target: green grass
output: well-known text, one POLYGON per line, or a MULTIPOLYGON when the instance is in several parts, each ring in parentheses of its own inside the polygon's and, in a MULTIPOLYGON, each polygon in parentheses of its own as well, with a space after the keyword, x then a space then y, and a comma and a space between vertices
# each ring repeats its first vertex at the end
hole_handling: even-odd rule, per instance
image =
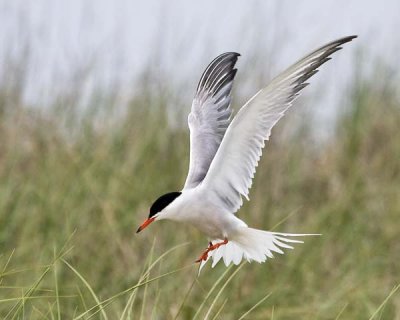
MULTIPOLYGON (((329 141, 316 148, 311 131, 313 125, 303 116, 287 116, 274 130, 258 169, 250 196, 252 200, 238 214, 252 226, 286 232, 322 233, 321 237, 309 238, 295 249, 262 265, 246 263, 226 269, 221 262, 214 270, 206 266, 198 278, 194 261, 207 244, 207 239, 195 230, 165 222, 156 223, 137 236, 134 231, 147 215, 151 202, 163 192, 179 190, 183 184, 188 164, 188 134, 185 122, 189 102, 176 101, 172 89, 165 87, 158 96, 144 84, 131 99, 126 112, 114 112, 113 92, 95 95, 85 112, 79 112, 77 97, 61 96, 48 108, 33 108, 24 104, 20 87, 2 84, 0 94, 0 318, 5 319, 155 319, 321 319, 397 319, 400 314, 399 216, 400 212, 400 105, 394 80, 377 82, 356 78, 343 103, 334 134, 329 141), (282 138, 282 132, 291 125, 296 128, 282 138), (174 111, 166 111, 172 103, 176 105, 174 111)), ((292 113, 299 115, 302 107, 300 102, 292 113)))

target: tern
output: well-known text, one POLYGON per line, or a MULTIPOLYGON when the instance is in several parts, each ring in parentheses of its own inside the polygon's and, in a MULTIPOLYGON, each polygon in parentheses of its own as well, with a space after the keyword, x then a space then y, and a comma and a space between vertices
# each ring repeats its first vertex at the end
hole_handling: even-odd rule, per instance
POLYGON ((236 265, 244 259, 261 263, 274 256, 272 252, 283 254, 283 249, 293 249, 292 244, 304 242, 295 237, 307 236, 311 234, 301 234, 270 232, 248 227, 246 223, 235 215, 243 203, 242 196, 248 200, 249 191, 266 140, 270 138, 271 130, 291 106, 302 90, 308 85, 307 80, 317 73, 320 66, 331 59, 331 55, 342 48, 341 46, 358 36, 347 36, 327 44, 312 52, 291 66, 271 81, 269 85, 259 91, 240 109, 232 120, 231 93, 233 82, 237 71, 235 65, 240 54, 233 52, 224 53, 215 58, 208 66, 200 78, 188 118, 190 133, 190 160, 188 176, 181 191, 164 194, 152 204, 149 215, 137 231, 138 233, 155 221, 168 220, 187 223, 198 229, 208 237, 209 241, 208 247, 196 262, 200 262, 200 270, 211 257, 213 268, 222 258, 226 266, 232 263, 236 265))

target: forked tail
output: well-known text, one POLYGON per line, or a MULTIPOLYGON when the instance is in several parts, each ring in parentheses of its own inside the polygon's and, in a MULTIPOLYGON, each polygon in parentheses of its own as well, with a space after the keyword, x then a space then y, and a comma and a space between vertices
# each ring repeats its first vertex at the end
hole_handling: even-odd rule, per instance
MULTIPOLYGON (((200 263, 199 273, 209 259, 212 258, 212 268, 222 259, 227 267, 231 263, 238 265, 244 258, 249 262, 254 261, 261 263, 265 262, 268 258, 273 258, 273 252, 284 254, 283 249, 294 249, 290 244, 297 243, 303 243, 302 240, 293 239, 291 238, 306 236, 319 235, 317 234, 302 234, 280 233, 266 231, 245 227, 239 229, 237 233, 228 238, 228 243, 219 247, 213 251, 209 252, 207 260, 200 263)), ((212 244, 220 242, 223 240, 217 239, 212 241, 212 244)))

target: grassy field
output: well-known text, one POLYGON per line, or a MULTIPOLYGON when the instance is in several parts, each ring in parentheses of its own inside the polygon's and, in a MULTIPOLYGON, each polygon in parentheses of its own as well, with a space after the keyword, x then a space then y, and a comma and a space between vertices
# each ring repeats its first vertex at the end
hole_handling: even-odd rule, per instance
MULTIPOLYGON (((72 88, 70 94, 61 95, 47 108, 30 107, 23 102, 23 90, 17 81, 1 81, 0 90, 0 319, 311 319, 400 319, 400 262, 399 220, 400 210, 400 104, 395 81, 384 72, 377 82, 357 76, 342 101, 333 136, 322 144, 316 144, 308 114, 292 110, 297 116, 284 118, 274 131, 261 162, 250 194, 251 202, 245 204, 239 214, 251 226, 285 232, 323 233, 321 237, 309 238, 295 249, 262 265, 246 263, 226 269, 221 262, 214 270, 206 266, 198 278, 194 261, 208 243, 197 231, 165 222, 156 223, 139 235, 135 234, 136 228, 148 214, 148 209, 154 199, 165 192, 179 190, 183 184, 188 164, 188 132, 184 120, 189 109, 189 101, 176 101, 178 88, 168 88, 158 92, 144 86, 130 98, 126 111, 115 112, 114 91, 94 94, 84 112, 78 109, 79 88, 72 88), (176 104, 176 112, 166 111, 171 103, 176 104), (296 129, 284 130, 293 125, 296 129)), ((298 100, 297 111, 307 101, 298 100)))

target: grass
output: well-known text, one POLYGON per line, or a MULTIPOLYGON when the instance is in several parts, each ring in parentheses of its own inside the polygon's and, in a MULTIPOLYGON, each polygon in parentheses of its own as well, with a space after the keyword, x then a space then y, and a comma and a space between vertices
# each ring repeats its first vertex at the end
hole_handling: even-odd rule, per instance
POLYGON ((262 265, 246 263, 226 269, 221 263, 214 270, 206 266, 198 278, 195 260, 208 241, 196 231, 164 222, 156 223, 138 236, 134 231, 146 216, 151 203, 161 193, 181 189, 188 165, 188 134, 184 118, 188 111, 188 101, 176 100, 177 88, 162 87, 157 95, 145 80, 129 100, 127 108, 116 111, 113 91, 93 95, 84 112, 79 108, 79 88, 71 88, 72 95, 60 95, 46 108, 31 107, 23 103, 21 84, 0 82, 0 318, 5 319, 318 319, 397 319, 400 314, 399 224, 400 202, 400 130, 400 104, 394 79, 383 74, 380 83, 356 76, 343 101, 333 137, 316 147, 312 126, 301 111, 303 101, 274 130, 258 169, 250 196, 251 202, 245 204, 239 214, 252 226, 286 232, 323 233, 322 237, 310 238, 293 250, 262 265), (173 111, 167 109, 172 103, 177 107, 173 111))

